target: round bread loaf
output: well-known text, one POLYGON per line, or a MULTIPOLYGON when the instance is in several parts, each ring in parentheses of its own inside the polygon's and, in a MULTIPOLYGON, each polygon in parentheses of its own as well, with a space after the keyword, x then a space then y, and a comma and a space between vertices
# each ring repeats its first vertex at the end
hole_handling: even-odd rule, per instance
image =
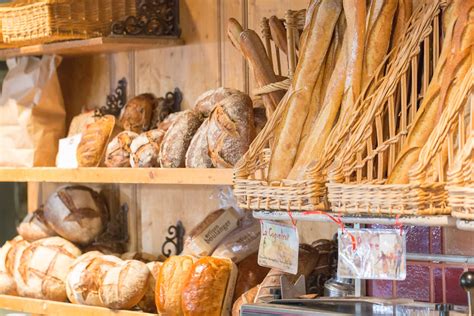
POLYGON ((153 110, 155 106, 155 101, 156 99, 154 95, 149 93, 141 94, 129 100, 122 112, 120 119, 120 123, 123 129, 137 133, 141 133, 149 129, 153 110))
POLYGON ((122 131, 114 137, 107 147, 105 159, 105 165, 108 167, 130 167, 130 160, 131 146, 132 142, 138 135, 137 133, 129 131, 122 131))
POLYGON ((159 158, 161 167, 168 168, 180 168, 185 167, 186 153, 190 143, 194 135, 202 123, 203 121, 203 117, 199 112, 192 110, 187 110, 180 113, 176 120, 167 131, 162 142, 160 149, 160 154, 159 158))
POLYGON ((217 104, 210 116, 209 120, 208 135, 209 151, 214 167, 221 168, 229 168, 233 167, 248 149, 255 136, 255 129, 252 102, 248 95, 242 93, 238 93, 227 97, 217 104))
POLYGON ((156 313, 157 311, 155 301, 155 293, 156 281, 160 270, 163 263, 156 261, 154 262, 150 262, 146 264, 150 271, 150 276, 148 280, 146 293, 140 302, 139 301, 138 307, 143 311, 149 313, 156 313))
POLYGON ((44 213, 42 209, 39 209, 32 213, 28 213, 27 215, 20 224, 17 228, 17 233, 21 236, 26 240, 30 241, 30 242, 44 238, 55 236, 57 234, 48 226, 44 217, 44 213))
POLYGON ((229 88, 220 87, 220 88, 209 90, 200 95, 196 100, 194 108, 207 118, 217 103, 218 103, 222 100, 231 95, 241 93, 240 91, 235 89, 229 88))
POLYGON ((100 299, 105 306, 112 309, 129 309, 138 304, 146 293, 148 281, 150 274, 149 268, 147 267, 145 263, 135 260, 127 260, 111 268, 103 274, 99 291, 100 299))
POLYGON ((76 156, 79 167, 97 167, 101 162, 105 153, 105 149, 114 130, 115 124, 115 117, 111 115, 105 115, 105 116, 98 118, 95 122, 88 125, 82 134, 82 138, 77 148, 76 156))
MULTIPOLYGON (((13 250, 14 243, 18 242, 13 240, 11 241, 7 241, 0 249, 0 294, 11 295, 17 295, 17 290, 15 282, 12 275, 8 271, 7 273, 6 262, 9 254, 11 254, 13 250)), ((19 240, 19 238, 16 239, 19 240)))
POLYGON ((68 275, 66 288, 68 297, 71 302, 77 304, 97 306, 105 306, 100 299, 99 292, 101 277, 110 269, 122 263, 124 261, 117 257, 109 255, 104 255, 99 252, 94 251, 85 254, 76 259, 72 266, 68 275))
POLYGON ((205 119, 201 126, 199 128, 196 133, 193 137, 189 147, 186 154, 186 168, 212 168, 212 161, 209 155, 209 150, 207 136, 208 129, 209 123, 209 119, 205 119))
POLYGON ((14 278, 21 296, 59 301, 66 301, 67 297, 66 292, 66 279, 70 268, 74 261, 81 253, 78 248, 68 241, 60 237, 49 237, 32 243, 21 251, 21 256, 17 255, 15 265, 14 278))
POLYGON ((73 242, 85 245, 91 242, 103 231, 108 212, 105 202, 99 193, 87 187, 76 185, 61 188, 49 197, 44 207, 44 214, 47 221, 52 228, 61 236, 73 242))
POLYGON ((160 146, 165 134, 165 131, 158 129, 154 129, 141 134, 136 138, 132 141, 131 148, 130 165, 133 167, 143 167, 141 168, 156 167, 160 165, 158 161, 160 146))
POLYGON ((6 242, 4 246, 2 247, 2 251, 4 259, 5 270, 9 275, 13 276, 15 270, 15 266, 17 258, 21 256, 20 252, 30 244, 28 241, 24 240, 20 235, 11 240, 6 242))

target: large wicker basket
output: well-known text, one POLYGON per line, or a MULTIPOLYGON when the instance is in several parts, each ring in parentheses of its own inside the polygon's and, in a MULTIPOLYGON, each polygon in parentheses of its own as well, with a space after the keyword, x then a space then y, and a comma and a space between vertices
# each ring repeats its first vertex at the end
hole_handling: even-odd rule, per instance
MULTIPOLYGON (((408 31, 387 66, 387 74, 376 83, 377 87, 368 99, 369 109, 357 122, 345 148, 337 154, 336 162, 330 169, 328 188, 328 198, 334 211, 344 213, 365 213, 387 215, 430 215, 451 213, 446 206, 447 194, 443 184, 444 166, 434 164, 439 156, 444 138, 436 138, 433 133, 421 152, 418 162, 412 172, 409 184, 385 184, 394 166, 396 158, 403 145, 417 111, 426 92, 439 56, 442 42, 441 19, 441 9, 446 5, 445 1, 430 1, 417 11, 411 21, 408 31), (408 51, 417 52, 414 54, 407 54, 408 51), (414 46, 419 47, 415 50, 409 48, 414 46)), ((444 132, 438 127, 438 133, 444 132)))

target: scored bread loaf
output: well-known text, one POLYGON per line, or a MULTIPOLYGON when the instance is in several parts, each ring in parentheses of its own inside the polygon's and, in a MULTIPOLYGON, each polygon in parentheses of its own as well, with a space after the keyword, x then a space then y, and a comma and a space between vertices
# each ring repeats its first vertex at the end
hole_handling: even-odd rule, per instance
POLYGON ((105 158, 105 165, 108 167, 130 167, 130 157, 131 149, 130 147, 132 142, 138 135, 137 133, 129 131, 123 131, 116 135, 112 140, 107 146, 105 158))
POLYGON ((76 155, 79 168, 80 167, 97 167, 101 162, 105 152, 105 148, 114 130, 115 124, 115 117, 111 115, 106 115, 95 120, 93 123, 89 124, 83 132, 81 140, 78 146, 76 155))
POLYGON ((203 116, 200 112, 192 110, 187 110, 182 112, 181 112, 166 133, 161 144, 159 158, 161 167, 168 168, 176 168, 185 167, 186 153, 190 143, 194 135, 202 123, 203 121, 203 116))
POLYGON ((22 236, 26 240, 31 242, 40 239, 55 236, 56 234, 47 224, 44 215, 43 209, 41 208, 31 213, 28 213, 27 215, 20 224, 17 228, 18 234, 22 236))
POLYGON ((255 299, 256 296, 259 289, 258 285, 243 293, 234 303, 232 309, 232 316, 240 316, 241 314, 240 309, 241 311, 241 306, 245 304, 250 304, 254 303, 255 299))
POLYGON ((94 240, 103 230, 108 214, 107 207, 103 199, 100 194, 85 186, 75 185, 60 188, 48 198, 44 207, 44 215, 49 225, 61 236, 73 242, 81 244, 88 244, 94 240))
POLYGON ((248 149, 255 136, 255 131, 252 102, 249 96, 240 92, 224 99, 216 105, 209 118, 208 135, 209 153, 214 167, 221 168, 229 168, 233 167, 248 149))
POLYGON ((190 144, 186 154, 186 162, 185 164, 187 168, 210 168, 213 166, 212 161, 209 154, 208 131, 209 124, 209 120, 210 119, 206 118, 197 131, 193 137, 190 144))
MULTIPOLYGON (((19 236, 11 241, 7 241, 0 249, 0 294, 11 295, 18 295, 15 281, 12 274, 8 272, 7 267, 7 260, 14 260, 14 246, 23 239, 19 236)), ((13 263, 9 263, 9 265, 13 265, 13 263)), ((26 240, 24 243, 27 244, 26 240)))
POLYGON ((138 304, 146 293, 148 281, 151 273, 145 263, 135 260, 126 260, 109 269, 102 275, 101 282, 99 289, 99 295, 102 303, 107 307, 113 309, 129 309, 138 304))
POLYGON ((5 260, 4 265, 5 263, 5 268, 6 272, 10 275, 14 275, 16 261, 21 255, 22 250, 31 244, 20 236, 16 236, 15 238, 11 240, 6 242, 2 248, 2 252, 4 252, 5 260))
POLYGON ((146 93, 137 96, 129 100, 122 112, 120 119, 120 123, 123 129, 137 133, 141 133, 149 129, 156 98, 153 94, 146 93))
POLYGON ((143 133, 133 140, 130 147, 131 149, 130 163, 132 167, 138 167, 142 168, 155 167, 159 166, 158 162, 160 146, 165 134, 165 131, 160 129, 155 129, 143 133))
POLYGON ((182 302, 182 291, 195 260, 194 257, 184 255, 180 256, 171 256, 162 264, 156 284, 155 299, 158 312, 165 315, 183 315, 182 302))
POLYGON ((155 293, 156 283, 161 267, 163 263, 156 261, 154 262, 150 262, 146 264, 150 271, 150 276, 148 280, 146 293, 142 299, 138 304, 138 307, 143 311, 149 313, 155 313, 157 312, 155 300, 155 293))
POLYGON ((240 93, 240 91, 235 89, 229 88, 219 87, 219 88, 206 91, 198 97, 195 103, 194 109, 202 114, 203 116, 208 117, 214 108, 220 101, 233 94, 240 93))
POLYGON ((21 255, 17 255, 15 265, 14 278, 17 285, 18 291, 21 296, 58 301, 66 301, 67 297, 66 290, 66 279, 70 268, 74 261, 81 253, 78 248, 68 241, 60 237, 50 237, 33 242, 21 251, 21 255))

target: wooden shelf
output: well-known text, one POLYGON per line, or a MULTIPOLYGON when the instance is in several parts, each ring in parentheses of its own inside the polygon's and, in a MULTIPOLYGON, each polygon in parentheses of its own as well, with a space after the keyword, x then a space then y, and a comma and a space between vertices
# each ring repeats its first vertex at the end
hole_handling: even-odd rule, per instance
POLYGON ((114 37, 101 37, 82 40, 75 40, 45 44, 34 45, 17 48, 0 49, 0 59, 5 59, 9 57, 19 56, 36 55, 55 54, 69 56, 125 51, 148 49, 181 45, 183 44, 183 40, 178 38, 159 38, 121 37, 114 37))
POLYGON ((75 183, 120 183, 143 184, 171 184, 204 185, 232 185, 233 181, 233 169, 203 169, 181 168, 174 169, 156 168, 87 168, 65 169, 50 167, 37 167, 35 168, 0 168, 0 182, 52 182, 75 183))
POLYGON ((19 297, 4 295, 0 295, 0 308, 13 311, 22 312, 40 315, 47 315, 62 316, 66 315, 71 316, 82 316, 86 315, 103 316, 150 316, 156 314, 152 314, 134 311, 119 311, 111 310, 106 308, 89 306, 43 300, 19 297))

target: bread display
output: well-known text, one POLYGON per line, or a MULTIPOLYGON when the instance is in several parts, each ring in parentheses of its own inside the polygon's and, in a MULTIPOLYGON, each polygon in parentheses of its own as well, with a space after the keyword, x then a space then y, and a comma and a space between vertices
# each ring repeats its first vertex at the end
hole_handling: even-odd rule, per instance
POLYGON ((157 167, 160 165, 158 160, 159 156, 160 146, 165 134, 165 131, 158 129, 154 129, 141 134, 132 141, 130 148, 131 149, 130 162, 131 167, 138 167, 142 168, 157 167))
POLYGON ((142 311, 150 313, 156 313, 157 311, 155 300, 155 293, 156 283, 161 267, 163 263, 155 261, 156 262, 151 262, 147 263, 147 266, 150 271, 150 276, 148 280, 146 293, 142 299, 138 304, 138 306, 142 311))
POLYGON ((209 118, 206 118, 197 131, 193 137, 186 154, 186 162, 185 164, 187 168, 212 168, 213 166, 209 151, 208 133, 209 127, 209 118))
POLYGON ((100 194, 85 186, 76 185, 61 188, 51 195, 46 202, 44 209, 44 215, 49 225, 53 228, 56 233, 70 241, 85 245, 91 242, 103 231, 105 223, 108 217, 108 213, 106 204, 100 194))
POLYGON ((239 90, 228 88, 221 87, 219 88, 207 91, 200 95, 195 102, 194 109, 199 112, 206 117, 208 117, 216 105, 221 101, 231 95, 241 93, 239 90))
POLYGON ((185 167, 186 153, 190 143, 194 135, 202 123, 204 118, 203 115, 196 111, 192 110, 187 110, 182 112, 181 112, 174 122, 170 127, 166 133, 161 144, 159 158, 161 167, 168 168, 176 168, 185 167))
POLYGON ((107 307, 113 309, 129 309, 136 305, 141 301, 147 290, 148 279, 150 278, 150 272, 146 264, 140 261, 134 260, 126 260, 107 270, 102 276, 100 281, 99 294, 101 302, 107 307))
POLYGON ((58 301, 66 301, 67 297, 66 292, 66 280, 68 272, 74 261, 81 253, 78 248, 68 241, 60 237, 50 237, 33 242, 24 248, 16 255, 15 266, 13 275, 17 286, 18 292, 21 296, 58 301))
POLYGON ((120 119, 120 124, 125 130, 134 132, 138 134, 148 130, 150 126, 152 115, 155 105, 155 101, 156 99, 154 95, 149 93, 141 94, 129 100, 122 112, 120 119))
POLYGON ((85 130, 83 131, 81 140, 77 148, 77 152, 76 154, 79 167, 97 167, 101 162, 105 153, 105 149, 113 132, 115 124, 115 117, 111 115, 106 115, 99 118, 87 126, 85 130))
POLYGON ((21 236, 26 240, 31 242, 40 239, 55 236, 56 234, 47 224, 44 216, 44 212, 41 208, 31 213, 28 213, 27 215, 20 224, 17 228, 17 233, 21 236))
POLYGON ((131 145, 133 140, 138 137, 138 134, 130 131, 123 131, 113 138, 111 142, 107 146, 105 157, 105 162, 104 162, 107 167, 130 167, 130 163, 131 145))
POLYGON ((231 260, 212 257, 203 257, 195 262, 187 276, 185 284, 182 290, 182 305, 183 315, 196 315, 219 316, 224 312, 226 314, 230 313, 231 307, 231 302, 235 280, 235 267, 231 260))
POLYGON ((155 299, 158 311, 160 314, 171 315, 183 315, 182 294, 183 288, 188 280, 188 276, 193 266, 195 259, 191 256, 171 256, 163 264, 160 270, 156 285, 155 299))

